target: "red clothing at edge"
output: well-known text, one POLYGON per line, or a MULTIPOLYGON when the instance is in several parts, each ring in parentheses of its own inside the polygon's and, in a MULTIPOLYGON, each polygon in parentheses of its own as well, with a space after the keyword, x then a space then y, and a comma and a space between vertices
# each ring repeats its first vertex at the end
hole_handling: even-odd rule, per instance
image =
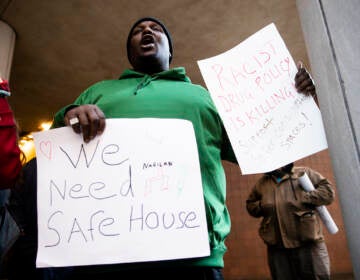
POLYGON ((14 118, 13 113, 5 97, 0 97, 0 189, 10 188, 14 185, 22 167, 20 157, 20 150, 17 144, 17 130, 14 118))

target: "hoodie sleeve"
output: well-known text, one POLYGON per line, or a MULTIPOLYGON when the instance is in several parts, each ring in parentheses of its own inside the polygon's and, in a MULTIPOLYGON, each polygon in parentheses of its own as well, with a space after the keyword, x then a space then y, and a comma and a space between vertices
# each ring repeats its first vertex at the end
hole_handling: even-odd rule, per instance
POLYGON ((254 217, 260 217, 263 215, 261 205, 261 195, 257 190, 257 185, 255 185, 252 189, 246 201, 246 208, 249 214, 254 217))
POLYGON ((308 168, 306 171, 307 175, 308 173, 309 178, 314 186, 315 190, 308 192, 304 192, 303 197, 303 202, 306 203, 311 204, 315 206, 327 205, 331 204, 334 200, 335 196, 335 192, 333 188, 331 183, 322 175, 320 173, 308 168))
POLYGON ((92 89, 99 84, 100 84, 104 81, 102 81, 95 84, 88 88, 78 96, 78 98, 71 104, 67 105, 62 108, 54 115, 53 122, 51 128, 57 128, 65 126, 64 118, 66 113, 73 108, 81 105, 90 104, 94 104, 91 97, 92 89))

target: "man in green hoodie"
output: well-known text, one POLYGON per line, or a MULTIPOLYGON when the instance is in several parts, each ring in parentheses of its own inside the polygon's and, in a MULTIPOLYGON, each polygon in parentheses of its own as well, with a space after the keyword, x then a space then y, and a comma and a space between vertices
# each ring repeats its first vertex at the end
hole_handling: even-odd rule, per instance
MULTIPOLYGON (((118 80, 108 80, 99 82, 86 89, 73 103, 59 111, 54 118, 53 128, 70 125, 76 133, 82 133, 84 141, 88 142, 105 130, 106 118, 175 118, 191 121, 194 127, 199 157, 211 254, 206 257, 156 262, 112 265, 80 267, 75 268, 74 279, 126 279, 130 278, 181 279, 223 279, 221 271, 224 265, 223 256, 226 250, 225 240, 230 230, 230 219, 226 203, 226 179, 221 160, 226 160, 236 163, 236 159, 220 117, 207 90, 199 85, 192 84, 190 80, 186 75, 185 69, 181 67, 169 69, 173 53, 172 41, 170 34, 163 23, 156 18, 146 17, 135 22, 130 31, 127 42, 127 52, 129 61, 133 68, 125 70, 118 80)), ((303 67, 295 78, 298 91, 306 91, 310 93, 314 88, 311 78, 303 67)))

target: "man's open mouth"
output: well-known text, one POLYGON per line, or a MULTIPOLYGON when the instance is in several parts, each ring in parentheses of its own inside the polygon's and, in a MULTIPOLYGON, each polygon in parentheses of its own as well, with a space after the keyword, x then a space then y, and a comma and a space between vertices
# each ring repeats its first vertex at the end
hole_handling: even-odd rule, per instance
POLYGON ((145 49, 152 48, 155 46, 155 41, 152 35, 147 35, 143 36, 143 37, 141 41, 141 47, 145 49))

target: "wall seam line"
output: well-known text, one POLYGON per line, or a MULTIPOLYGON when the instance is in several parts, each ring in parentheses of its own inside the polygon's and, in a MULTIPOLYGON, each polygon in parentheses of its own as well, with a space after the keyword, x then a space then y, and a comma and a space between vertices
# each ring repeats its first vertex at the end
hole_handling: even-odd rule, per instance
POLYGON ((341 73, 340 69, 333 42, 330 32, 323 5, 323 0, 319 0, 320 8, 324 22, 325 27, 327 35, 329 39, 330 48, 332 49, 332 54, 338 78, 339 78, 340 85, 348 117, 352 133, 352 134, 356 149, 358 162, 360 162, 360 152, 356 135, 352 118, 350 112, 349 103, 346 97, 346 90, 344 82, 341 73))

